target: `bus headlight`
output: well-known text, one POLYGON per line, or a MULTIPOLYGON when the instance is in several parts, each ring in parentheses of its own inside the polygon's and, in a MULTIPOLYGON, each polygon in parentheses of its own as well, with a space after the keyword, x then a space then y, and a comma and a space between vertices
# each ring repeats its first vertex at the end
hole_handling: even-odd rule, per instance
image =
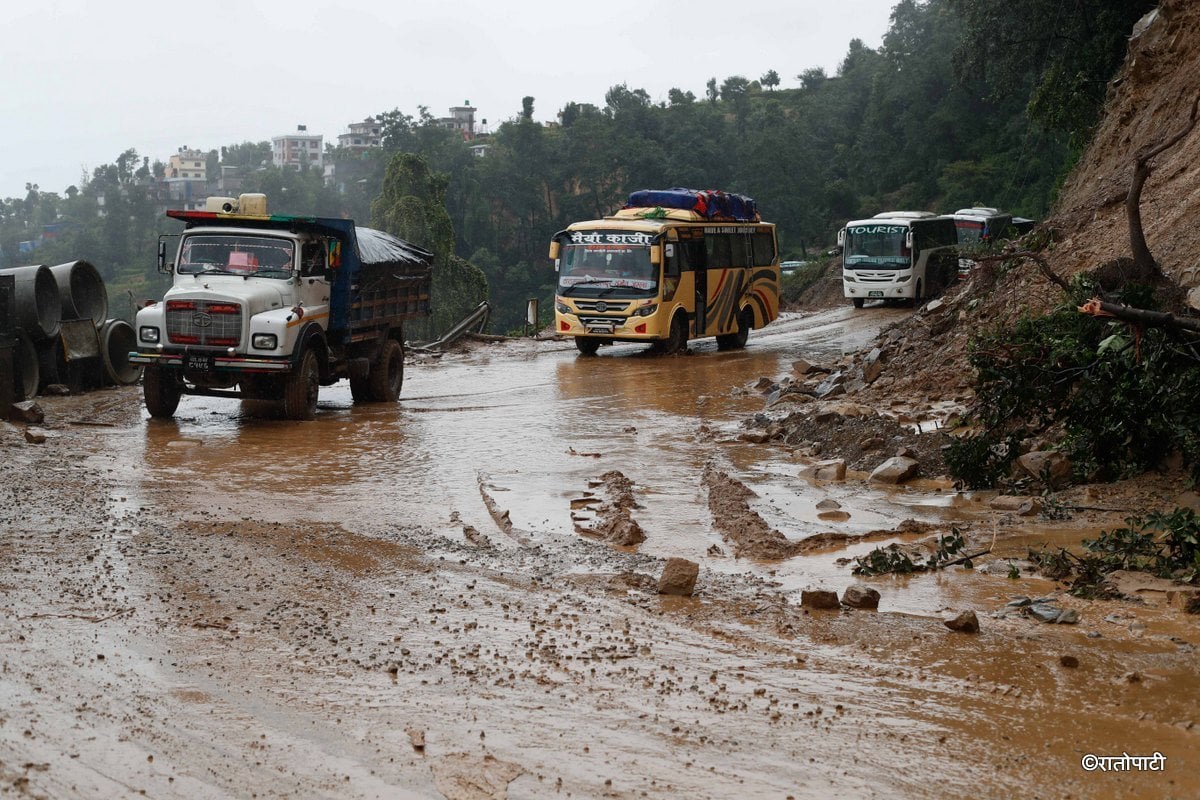
POLYGON ((139 328, 139 340, 146 343, 150 343, 154 344, 160 342, 160 333, 158 328, 151 326, 143 326, 139 328))
POLYGON ((275 334, 261 333, 257 333, 252 335, 252 345, 255 349, 262 350, 273 350, 277 348, 277 337, 275 334))
POLYGON ((843 272, 843 280, 846 282, 856 282, 854 274, 849 272, 843 272))
POLYGON ((907 274, 909 275, 904 275, 897 278, 896 283, 903 283, 908 282, 912 278, 911 274, 907 274))
POLYGON ((658 304, 653 304, 633 310, 632 316, 643 317, 651 316, 658 311, 658 304))
POLYGON ((571 309, 564 303, 560 302, 556 302, 555 306, 556 312, 563 314, 567 314, 572 313, 571 309))

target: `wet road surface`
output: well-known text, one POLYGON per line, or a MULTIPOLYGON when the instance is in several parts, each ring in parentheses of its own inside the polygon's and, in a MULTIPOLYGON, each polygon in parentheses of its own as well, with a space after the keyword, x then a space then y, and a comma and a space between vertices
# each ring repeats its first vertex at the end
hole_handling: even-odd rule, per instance
MULTIPOLYGON (((44 450, 10 449, 24 478, 6 483, 9 536, 2 541, 5 650, 0 682, 0 783, 23 797, 159 797, 1087 797, 1196 796, 1194 715, 1200 701, 1192 627, 1161 609, 1092 604, 1080 626, 1040 626, 1021 617, 991 618, 1012 595, 1051 592, 1051 582, 977 570, 871 581, 884 594, 879 612, 809 612, 798 607, 802 588, 842 589, 856 579, 836 559, 863 553, 880 540, 775 562, 733 558, 711 518, 700 477, 707 463, 731 472, 759 493, 753 507, 788 537, 892 528, 903 519, 986 521, 981 503, 943 488, 880 490, 855 480, 816 487, 800 479, 790 452, 737 440, 740 422, 764 407, 754 382, 787 374, 795 358, 820 361, 863 346, 906 310, 848 308, 780 321, 733 354, 701 341, 687 357, 655 358, 636 346, 618 346, 584 359, 567 343, 512 342, 410 365, 399 405, 353 407, 345 385, 323 389, 316 421, 295 424, 235 401, 185 397, 175 422, 148 420, 133 392, 46 402, 52 413, 102 424, 59 427, 44 450), (598 477, 612 469, 633 480, 646 542, 616 549, 578 535, 571 509, 598 477), (696 598, 662 598, 653 589, 663 559, 673 555, 702 563, 696 598), (1082 755, 1151 754, 1168 756, 1166 772, 1098 775, 1080 768, 1082 755), (949 633, 940 622, 945 611, 978 608, 985 630, 975 637, 949 633), (834 524, 818 518, 815 504, 828 496, 839 501, 850 518, 834 524)), ((1013 539, 997 551, 1022 557, 1029 542, 1013 539)))

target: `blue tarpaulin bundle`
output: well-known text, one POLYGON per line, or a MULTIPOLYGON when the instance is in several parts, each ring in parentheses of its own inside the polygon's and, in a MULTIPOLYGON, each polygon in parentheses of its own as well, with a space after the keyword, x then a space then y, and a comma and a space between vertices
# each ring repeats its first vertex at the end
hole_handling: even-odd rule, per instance
POLYGON ((727 219, 743 221, 758 221, 759 217, 754 200, 743 195, 728 193, 717 190, 698 190, 682 188, 673 188, 664 190, 642 190, 631 193, 625 208, 653 208, 657 207, 695 211, 708 219, 727 219))

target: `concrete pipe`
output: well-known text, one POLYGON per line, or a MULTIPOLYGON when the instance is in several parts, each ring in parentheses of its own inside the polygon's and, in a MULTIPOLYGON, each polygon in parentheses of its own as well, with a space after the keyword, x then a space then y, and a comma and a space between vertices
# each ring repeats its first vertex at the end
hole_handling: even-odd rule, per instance
POLYGON ((57 284, 61 300, 61 319, 91 319, 98 329, 104 324, 108 313, 108 299, 105 284, 97 269, 89 262, 80 260, 49 267, 57 284))
POLYGON ((40 384, 40 370, 38 354, 33 342, 24 332, 18 332, 13 355, 14 369, 14 395, 17 402, 33 399, 37 396, 40 384))
POLYGON ((136 349, 136 338, 134 328, 122 319, 110 319, 105 322, 100 331, 100 350, 105 372, 105 384, 130 385, 137 383, 142 374, 142 367, 129 362, 129 353, 136 349))
POLYGON ((14 285, 16 327, 23 329, 33 340, 48 340, 58 334, 62 311, 59 289, 53 273, 44 264, 0 270, 0 275, 11 275, 15 278, 14 285))

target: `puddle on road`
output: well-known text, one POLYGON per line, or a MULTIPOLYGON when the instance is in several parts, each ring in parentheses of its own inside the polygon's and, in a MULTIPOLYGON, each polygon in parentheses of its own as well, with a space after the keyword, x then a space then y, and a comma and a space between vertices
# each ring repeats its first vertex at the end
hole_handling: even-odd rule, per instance
MULTIPOLYGON (((175 421, 150 420, 125 438, 134 452, 132 504, 167 501, 196 518, 347 522, 378 530, 419 528, 461 542, 464 525, 503 539, 479 492, 482 484, 500 512, 507 511, 516 543, 552 544, 576 537, 572 506, 601 474, 617 469, 632 481, 639 504, 632 515, 649 536, 637 551, 657 557, 686 557, 725 574, 753 571, 795 591, 816 586, 841 589, 856 579, 837 559, 860 555, 888 541, 878 539, 774 563, 708 556, 713 547, 731 551, 712 523, 700 477, 707 463, 731 470, 759 495, 752 507, 792 540, 823 532, 861 533, 894 528, 907 518, 930 523, 965 524, 987 518, 977 503, 944 487, 877 489, 857 480, 817 486, 796 477, 800 466, 786 449, 734 442, 740 421, 764 408, 760 394, 744 391, 762 377, 781 378, 797 358, 819 361, 868 344, 882 321, 908 312, 878 309, 866 316, 849 308, 812 317, 793 315, 754 335, 744 351, 718 352, 712 340, 692 343, 692 355, 662 358, 635 344, 602 348, 600 357, 582 358, 567 344, 525 342, 476 350, 410 366, 400 404, 354 406, 345 383, 323 388, 316 420, 300 423, 276 419, 255 404, 211 398, 184 398, 175 421), (826 498, 838 501, 839 514, 822 518, 815 504, 826 498)), ((897 594, 892 608, 930 615, 962 598, 943 581, 916 581, 897 594)))

